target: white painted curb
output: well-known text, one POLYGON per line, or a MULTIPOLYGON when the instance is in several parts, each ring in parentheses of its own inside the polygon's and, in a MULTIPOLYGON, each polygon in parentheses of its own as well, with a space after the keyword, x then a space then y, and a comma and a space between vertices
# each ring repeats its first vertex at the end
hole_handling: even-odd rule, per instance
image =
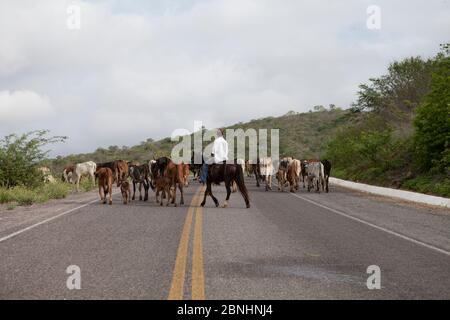
POLYGON ((377 195, 391 197, 414 202, 450 208, 450 199, 442 197, 427 195, 419 193, 414 192, 395 189, 383 187, 374 186, 366 184, 361 183, 357 183, 345 180, 330 177, 329 181, 331 184, 361 191, 377 195))

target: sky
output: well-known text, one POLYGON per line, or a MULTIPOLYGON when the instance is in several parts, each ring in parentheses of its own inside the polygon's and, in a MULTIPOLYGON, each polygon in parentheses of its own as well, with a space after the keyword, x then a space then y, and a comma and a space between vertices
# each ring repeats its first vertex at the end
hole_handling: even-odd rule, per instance
POLYGON ((93 151, 99 147, 133 145, 150 138, 157 139, 169 136, 177 128, 193 129, 194 121, 202 121, 206 127, 213 128, 268 116, 278 116, 290 111, 305 112, 316 106, 334 104, 345 109, 355 100, 359 84, 384 73, 390 62, 410 56, 431 57, 439 51, 439 44, 450 41, 450 0, 410 1, 388 0, 305 0, 151 0, 92 0, 88 1, 72 0, 0 0, 0 136, 40 129, 50 129, 52 134, 69 136, 66 143, 53 146, 52 156, 93 151), (372 11, 366 12, 372 4, 380 9, 378 29, 367 28, 367 20, 373 21, 372 11))

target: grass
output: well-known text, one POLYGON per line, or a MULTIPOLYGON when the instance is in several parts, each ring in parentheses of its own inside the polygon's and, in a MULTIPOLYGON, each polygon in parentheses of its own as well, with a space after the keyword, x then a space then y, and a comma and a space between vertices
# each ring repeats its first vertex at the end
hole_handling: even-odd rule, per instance
POLYGON ((428 175, 420 176, 413 179, 408 180, 402 185, 409 189, 428 194, 440 195, 446 197, 450 197, 450 178, 445 178, 428 175))
POLYGON ((36 188, 30 188, 19 186, 12 188, 8 189, 4 188, 0 188, 0 204, 8 203, 7 210, 12 210, 17 205, 23 206, 24 205, 30 205, 34 203, 42 203, 47 201, 51 199, 59 199, 64 198, 70 193, 73 188, 71 185, 61 182, 57 181, 56 183, 51 183, 45 184, 36 188))

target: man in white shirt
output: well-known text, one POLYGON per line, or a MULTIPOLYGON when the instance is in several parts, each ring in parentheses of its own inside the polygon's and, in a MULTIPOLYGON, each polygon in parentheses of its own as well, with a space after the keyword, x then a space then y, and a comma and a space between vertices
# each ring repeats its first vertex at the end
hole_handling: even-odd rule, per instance
MULTIPOLYGON (((216 137, 213 144, 212 153, 213 159, 212 159, 215 164, 219 164, 224 163, 228 160, 228 145, 227 141, 223 138, 224 130, 221 128, 217 130, 216 137)), ((199 181, 203 183, 206 183, 208 172, 208 164, 206 161, 203 165, 201 175, 199 181)))

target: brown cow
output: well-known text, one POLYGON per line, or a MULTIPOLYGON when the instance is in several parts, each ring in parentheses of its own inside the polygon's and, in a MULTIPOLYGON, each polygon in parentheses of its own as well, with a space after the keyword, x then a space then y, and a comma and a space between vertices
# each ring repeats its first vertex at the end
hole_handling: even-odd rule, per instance
POLYGON ((106 198, 109 193, 109 203, 111 206, 112 202, 112 192, 113 174, 111 169, 109 168, 99 168, 94 174, 98 177, 99 193, 101 201, 103 201, 103 204, 106 204, 107 200, 106 198))
POLYGON ((131 191, 130 184, 128 181, 123 181, 120 186, 122 195, 123 201, 124 204, 128 204, 130 201, 130 195, 131 191))
POLYGON ((72 183, 72 177, 75 169, 75 165, 71 164, 70 165, 66 165, 63 170, 62 177, 62 181, 65 182, 72 183))
POLYGON ((290 192, 294 192, 299 189, 299 179, 301 170, 301 166, 300 161, 296 159, 292 159, 288 167, 287 174, 287 182, 289 183, 290 187, 290 192))
POLYGON ((127 179, 129 174, 129 167, 127 161, 122 160, 118 160, 117 159, 115 169, 116 167, 117 186, 119 187, 121 183, 127 179))
POLYGON ((180 191, 181 195, 180 204, 184 204, 184 197, 183 188, 186 183, 185 179, 184 170, 185 165, 181 163, 176 165, 170 158, 166 157, 161 157, 153 164, 151 169, 152 173, 152 176, 156 179, 162 176, 170 179, 170 184, 173 189, 174 187, 173 195, 171 203, 172 203, 176 206, 176 192, 177 186, 180 191))
POLYGON ((280 162, 277 174, 276 175, 278 182, 278 190, 284 192, 284 188, 286 184, 287 180, 287 173, 289 165, 289 160, 288 162, 287 158, 283 158, 280 162))
MULTIPOLYGON (((156 203, 160 203, 161 207, 163 204, 163 198, 167 198, 167 202, 166 206, 168 206, 173 196, 172 193, 171 179, 168 177, 158 177, 155 181, 155 187, 156 203), (162 192, 161 197, 161 201, 159 201, 159 193, 162 192)), ((175 193, 175 190, 173 190, 173 193, 175 193)))
POLYGON ((191 165, 182 163, 183 176, 184 182, 184 186, 187 187, 189 186, 189 182, 190 166, 191 165))

